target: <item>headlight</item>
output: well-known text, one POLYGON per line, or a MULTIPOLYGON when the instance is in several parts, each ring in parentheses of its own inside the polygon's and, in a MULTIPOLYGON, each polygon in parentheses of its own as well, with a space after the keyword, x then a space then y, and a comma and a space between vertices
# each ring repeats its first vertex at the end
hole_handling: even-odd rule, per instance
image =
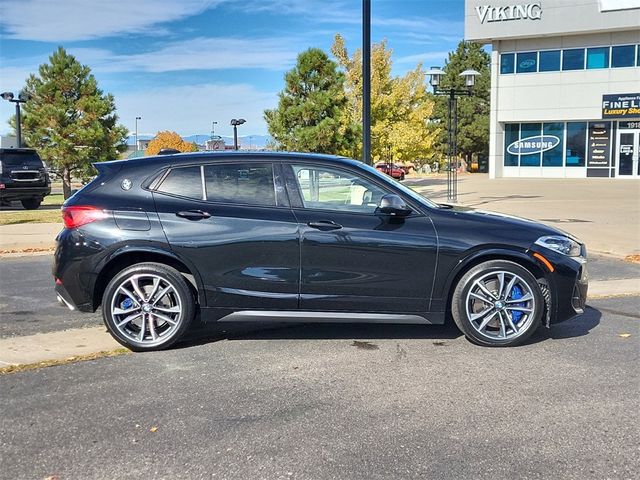
POLYGON ((536 244, 571 257, 578 257, 581 253, 581 248, 580 244, 567 237, 561 236, 542 236, 534 243, 536 244))

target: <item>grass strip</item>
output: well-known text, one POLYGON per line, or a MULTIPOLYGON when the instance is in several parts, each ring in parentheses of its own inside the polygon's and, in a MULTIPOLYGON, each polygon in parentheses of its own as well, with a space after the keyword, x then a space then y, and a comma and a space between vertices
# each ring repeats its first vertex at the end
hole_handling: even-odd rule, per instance
POLYGON ((0 215, 0 225, 6 225, 30 223, 62 223, 62 219, 60 211, 56 209, 57 210, 32 210, 4 212, 0 215))
POLYGON ((83 355, 73 356, 57 360, 50 360, 29 364, 10 365, 10 366, 0 368, 0 375, 4 375, 50 367, 74 363, 108 357, 113 357, 131 353, 130 349, 122 348, 118 348, 110 351, 104 351, 83 355))

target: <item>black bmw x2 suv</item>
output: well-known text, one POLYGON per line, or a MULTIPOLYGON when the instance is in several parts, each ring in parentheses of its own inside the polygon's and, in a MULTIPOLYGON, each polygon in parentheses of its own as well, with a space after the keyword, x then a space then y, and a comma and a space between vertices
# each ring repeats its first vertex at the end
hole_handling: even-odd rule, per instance
POLYGON ((472 342, 488 346, 513 346, 524 342, 539 326, 566 320, 584 311, 588 283, 585 246, 567 233, 532 221, 489 212, 434 203, 372 168, 354 160, 316 154, 222 152, 165 155, 124 161, 97 163, 98 177, 66 201, 62 209, 64 228, 57 238, 53 273, 59 302, 73 310, 92 312, 101 306, 105 324, 117 341, 135 351, 165 349, 179 340, 195 320, 207 322, 345 322, 443 324, 449 317, 472 342))

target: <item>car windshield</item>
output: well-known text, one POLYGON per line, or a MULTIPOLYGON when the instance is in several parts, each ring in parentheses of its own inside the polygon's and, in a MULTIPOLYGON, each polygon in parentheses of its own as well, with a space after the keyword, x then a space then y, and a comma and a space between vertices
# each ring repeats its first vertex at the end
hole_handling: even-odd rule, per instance
POLYGON ((438 204, 423 196, 401 183, 394 180, 389 176, 382 174, 374 168, 368 165, 364 164, 359 164, 360 168, 366 169, 368 171, 376 175, 380 179, 385 182, 392 184, 397 188, 401 190, 406 194, 412 198, 420 202, 425 203, 430 207, 435 208, 441 208, 438 204))

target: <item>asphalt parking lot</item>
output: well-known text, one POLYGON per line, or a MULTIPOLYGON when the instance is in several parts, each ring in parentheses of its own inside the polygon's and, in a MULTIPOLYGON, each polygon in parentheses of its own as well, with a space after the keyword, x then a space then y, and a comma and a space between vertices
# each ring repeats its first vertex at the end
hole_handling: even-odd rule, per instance
POLYGON ((638 463, 638 297, 596 300, 583 316, 537 334, 531 343, 519 348, 493 349, 473 346, 450 327, 319 325, 292 326, 266 330, 249 330, 231 337, 212 336, 175 350, 109 358, 0 376, 0 438, 1 478, 111 479, 116 478, 289 478, 308 479, 363 478, 500 478, 637 479, 638 463))

